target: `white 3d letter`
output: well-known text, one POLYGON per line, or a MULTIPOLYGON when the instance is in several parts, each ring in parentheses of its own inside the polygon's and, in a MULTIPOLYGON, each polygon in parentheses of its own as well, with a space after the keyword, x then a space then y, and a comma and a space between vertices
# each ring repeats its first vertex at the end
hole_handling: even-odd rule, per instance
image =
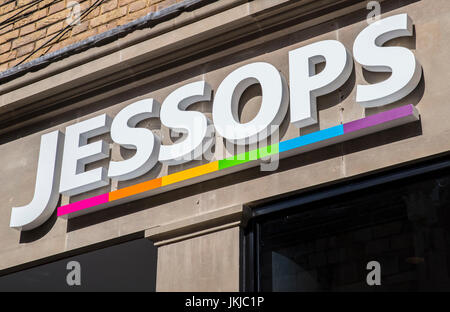
POLYGON ((353 68, 353 62, 351 56, 343 44, 334 40, 327 40, 308 45, 289 52, 290 99, 290 105, 291 123, 300 128, 308 126, 317 123, 317 97, 323 95, 333 92, 344 84, 350 76, 353 68), (316 74, 316 65, 326 61, 326 65, 322 72, 316 74))
POLYGON ((184 111, 191 105, 198 102, 206 101, 210 101, 211 97, 211 87, 204 81, 199 81, 182 86, 171 93, 162 104, 160 117, 162 124, 176 132, 186 134, 186 136, 181 142, 170 145, 161 145, 159 157, 160 162, 170 165, 176 165, 188 162, 198 158, 213 144, 213 133, 208 133, 208 125, 210 122, 203 113, 192 111, 184 111))
POLYGON ((231 142, 239 145, 252 144, 265 139, 277 129, 273 125, 279 126, 282 122, 287 112, 288 106, 288 89, 285 81, 281 74, 275 67, 267 63, 259 62, 246 65, 239 68, 234 71, 227 76, 220 85, 216 94, 213 107, 213 118, 215 127, 218 133, 231 142), (262 101, 260 110, 255 118, 249 122, 244 124, 240 123, 238 113, 239 105, 239 101, 244 91, 252 85, 258 83, 261 85, 262 95, 262 101))
POLYGON ((120 181, 132 179, 141 176, 150 170, 157 163, 160 147, 160 140, 151 130, 142 128, 134 128, 139 122, 145 119, 159 116, 160 105, 153 99, 145 99, 129 105, 120 111, 115 117, 111 126, 111 137, 114 142, 121 145, 126 148, 131 149, 136 149, 136 154, 129 159, 122 161, 110 161, 108 175, 111 178, 116 178, 120 181))
POLYGON ((105 141, 101 140, 87 144, 88 139, 105 133, 109 131, 111 123, 111 118, 105 114, 101 115, 67 127, 66 131, 64 151, 61 174, 60 193, 71 196, 92 190, 109 184, 106 168, 102 167, 94 169, 89 171, 85 171, 85 165, 108 157, 109 155, 109 146, 105 141))
POLYGON ((59 131, 55 131, 50 133, 42 135, 41 139, 35 189, 34 196, 31 202, 25 206, 12 208, 12 212, 10 222, 10 227, 20 230, 30 230, 40 226, 51 216, 55 209, 59 198, 59 185, 64 135, 59 131))
POLYGON ((364 107, 376 107, 386 105, 399 100, 406 96, 416 88, 420 81, 422 73, 421 66, 416 60, 414 55, 409 49, 401 47, 381 47, 389 40, 400 37, 413 35, 413 25, 412 21, 407 14, 400 14, 377 21, 366 28, 358 35, 355 41, 353 51, 355 59, 368 71, 377 72, 392 72, 391 77, 380 83, 369 85, 357 85, 357 92, 356 101, 364 107))

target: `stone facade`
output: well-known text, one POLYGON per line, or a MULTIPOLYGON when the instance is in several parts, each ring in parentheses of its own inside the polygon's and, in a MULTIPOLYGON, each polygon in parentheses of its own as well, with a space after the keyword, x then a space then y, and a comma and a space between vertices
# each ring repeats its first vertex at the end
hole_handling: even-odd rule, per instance
MULTIPOLYGON (((40 70, 4 84, 0 97, 4 119, 0 121, 0 154, 2 185, 0 191, 0 272, 8 272, 72 252, 87 250, 98 243, 111 242, 120 237, 140 232, 160 246, 158 254, 158 290, 239 290, 239 230, 245 223, 246 209, 274 198, 346 180, 448 152, 450 148, 448 119, 450 107, 447 103, 450 91, 445 85, 450 78, 449 43, 446 39, 450 34, 450 2, 446 0, 382 1, 383 17, 408 12, 415 25, 414 38, 394 40, 389 45, 401 45, 412 49, 423 68, 423 78, 418 88, 405 99, 382 108, 366 110, 355 102, 356 85, 380 80, 385 76, 366 72, 357 63, 349 81, 340 89, 318 99, 319 124, 298 130, 286 120, 282 127, 282 139, 287 139, 355 120, 374 113, 407 104, 414 104, 422 116, 420 123, 400 127, 284 160, 276 171, 261 173, 257 167, 221 178, 200 183, 68 221, 54 217, 39 229, 24 234, 9 228, 11 207, 27 204, 33 196, 40 135, 104 113, 114 116, 123 107, 142 98, 153 97, 161 103, 170 92, 187 83, 204 79, 216 90, 221 81, 232 71, 242 65, 257 61, 270 62, 288 78, 288 51, 324 39, 338 39, 351 51, 355 36, 367 26, 365 2, 345 1, 222 1, 183 14, 152 29, 138 31, 107 45, 72 56, 40 70)), ((194 162, 176 167, 159 166, 139 179, 118 183, 71 198, 62 197, 63 204, 185 169, 202 162, 194 162)), ((250 88, 245 97, 248 101, 242 104, 242 120, 249 120, 256 114, 261 93, 257 88, 250 88)), ((159 125, 145 124, 160 134, 165 145, 171 143, 168 129, 159 125)), ((126 157, 106 134, 103 138, 111 143, 113 161, 126 157)), ((89 20, 95 31, 108 25, 95 18, 89 20)), ((202 102, 196 109, 210 116, 211 106, 202 102)), ((139 1, 128 1, 125 12, 138 5, 139 1)), ((222 146, 223 140, 218 137, 215 146, 222 146)), ((375 242, 373 248, 382 248, 382 243, 375 242)), ((91 166, 108 165, 105 160, 91 166)), ((121 10, 120 0, 113 10, 121 10)))

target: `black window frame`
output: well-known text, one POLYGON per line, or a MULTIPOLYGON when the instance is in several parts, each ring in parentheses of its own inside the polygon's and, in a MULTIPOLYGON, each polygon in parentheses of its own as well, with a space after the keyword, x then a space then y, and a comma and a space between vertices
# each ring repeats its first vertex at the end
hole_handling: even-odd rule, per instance
POLYGON ((414 179, 420 176, 435 175, 444 170, 450 170, 450 153, 444 153, 430 158, 418 160, 411 163, 402 164, 396 167, 386 168, 375 173, 370 173, 366 176, 353 178, 343 181, 339 181, 326 186, 320 186, 312 190, 299 194, 285 196, 285 198, 273 200, 251 208, 251 214, 246 226, 241 232, 241 267, 240 290, 246 292, 261 292, 260 274, 259 251, 260 224, 264 221, 278 215, 292 212, 294 207, 301 205, 308 204, 358 191, 362 191, 372 187, 379 186, 387 183, 404 182, 409 179, 414 179))

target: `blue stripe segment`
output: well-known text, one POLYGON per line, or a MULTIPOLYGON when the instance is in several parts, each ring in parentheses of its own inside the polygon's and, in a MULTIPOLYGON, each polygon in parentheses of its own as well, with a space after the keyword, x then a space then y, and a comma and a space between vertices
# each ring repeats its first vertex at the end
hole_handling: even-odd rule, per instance
POLYGON ((342 135, 344 134, 344 129, 343 125, 339 125, 331 128, 326 129, 299 137, 285 141, 279 142, 279 152, 281 153, 293 149, 314 143, 342 135))

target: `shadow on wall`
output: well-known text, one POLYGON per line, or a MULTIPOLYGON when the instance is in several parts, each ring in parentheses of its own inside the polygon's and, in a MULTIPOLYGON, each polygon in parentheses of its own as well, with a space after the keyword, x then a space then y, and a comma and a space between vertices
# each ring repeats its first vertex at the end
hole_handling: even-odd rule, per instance
MULTIPOLYGON (((29 243, 36 241, 42 238, 52 229, 56 222, 57 218, 57 211, 55 210, 54 212, 48 220, 38 228, 28 231, 22 231, 21 233, 19 242, 20 244, 29 243)), ((58 203, 58 206, 62 205, 61 204, 61 198, 58 203)))

